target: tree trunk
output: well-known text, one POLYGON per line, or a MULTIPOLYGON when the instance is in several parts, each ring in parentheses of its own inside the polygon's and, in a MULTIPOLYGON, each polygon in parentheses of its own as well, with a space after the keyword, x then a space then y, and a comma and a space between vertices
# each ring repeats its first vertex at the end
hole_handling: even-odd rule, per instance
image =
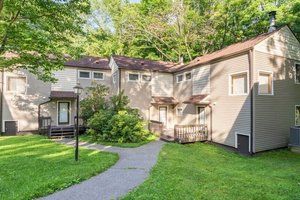
POLYGON ((4 0, 0 0, 0 16, 2 11, 3 10, 4 0))

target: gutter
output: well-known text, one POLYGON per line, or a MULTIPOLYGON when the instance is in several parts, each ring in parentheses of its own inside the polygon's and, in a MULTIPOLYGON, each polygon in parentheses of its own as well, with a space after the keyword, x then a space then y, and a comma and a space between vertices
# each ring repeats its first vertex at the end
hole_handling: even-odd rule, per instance
POLYGON ((253 49, 254 48, 250 49, 248 54, 249 64, 249 76, 250 94, 250 124, 251 122, 250 129, 250 153, 251 155, 254 154, 254 150, 253 146, 254 142, 254 90, 253 92, 254 88, 253 73, 253 49))

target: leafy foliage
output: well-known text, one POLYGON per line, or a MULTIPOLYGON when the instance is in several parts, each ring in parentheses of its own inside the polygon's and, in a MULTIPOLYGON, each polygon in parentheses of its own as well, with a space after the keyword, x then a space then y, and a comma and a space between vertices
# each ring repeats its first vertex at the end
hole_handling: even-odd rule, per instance
POLYGON ((200 0, 142 0, 137 3, 131 3, 127 1, 117 0, 92 0, 92 14, 88 16, 92 25, 88 26, 87 38, 84 38, 86 51, 92 55, 109 56, 112 54, 122 54, 130 56, 178 62, 179 57, 183 57, 185 61, 189 61, 197 56, 205 54, 265 32, 267 32, 269 24, 269 18, 268 13, 273 10, 277 10, 277 22, 278 26, 288 24, 300 40, 300 4, 299 0, 264 0, 266 1, 258 0, 200 0))
POLYGON ((90 118, 97 112, 105 109, 108 108, 107 96, 109 93, 109 88, 106 86, 99 84, 92 83, 92 86, 87 88, 86 91, 86 98, 83 99, 80 103, 80 108, 81 106, 80 112, 81 110, 81 115, 84 121, 86 121, 90 118))
POLYGON ((90 5, 89 0, 62 0, 58 1, 52 0, 0 0, 0 66, 4 66, 5 68, 20 67, 28 69, 32 73, 36 75, 41 79, 47 81, 53 81, 52 71, 61 68, 66 54, 71 55, 77 55, 79 49, 73 48, 72 42, 72 38, 79 34, 82 34, 82 26, 85 22, 81 16, 90 12, 90 5))

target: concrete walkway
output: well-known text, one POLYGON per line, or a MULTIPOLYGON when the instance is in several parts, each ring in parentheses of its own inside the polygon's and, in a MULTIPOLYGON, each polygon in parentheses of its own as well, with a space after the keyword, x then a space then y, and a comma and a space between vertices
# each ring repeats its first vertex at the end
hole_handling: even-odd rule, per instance
MULTIPOLYGON (((163 141, 155 141, 148 144, 135 148, 123 148, 99 145, 100 144, 92 144, 81 142, 80 145, 90 149, 102 150, 103 151, 118 153, 120 158, 117 163, 106 171, 100 174, 78 184, 43 198, 41 199, 50 200, 104 200, 117 199, 127 194, 131 190, 142 183, 148 176, 151 169, 157 161, 158 154, 164 143, 163 141)), ((66 139, 57 141, 69 145, 74 145, 74 140, 66 139)))

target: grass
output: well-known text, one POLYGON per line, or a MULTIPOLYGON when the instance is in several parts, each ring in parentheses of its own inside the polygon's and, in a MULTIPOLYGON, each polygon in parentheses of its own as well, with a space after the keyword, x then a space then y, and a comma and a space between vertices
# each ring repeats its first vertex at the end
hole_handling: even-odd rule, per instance
POLYGON ((110 142, 95 140, 90 136, 86 134, 80 136, 80 141, 92 143, 96 143, 108 146, 115 146, 125 148, 135 148, 146 144, 152 141, 156 140, 156 136, 152 135, 151 135, 144 141, 136 143, 124 143, 110 142))
POLYGON ((286 149, 282 150, 272 151, 260 154, 253 157, 244 157, 219 147, 207 144, 199 143, 187 145, 171 144, 166 144, 160 153, 158 162, 151 172, 150 178, 139 187, 123 198, 126 199, 211 199, 215 200, 222 199, 243 199, 248 200, 253 199, 257 200, 278 199, 283 200, 300 199, 300 155, 291 152, 286 149))
POLYGON ((84 149, 80 149, 79 163, 74 161, 74 148, 53 142, 41 136, 33 135, 29 136, 0 137, 0 199, 31 199, 43 196, 65 188, 76 183, 80 182, 104 171, 114 164, 118 159, 118 155, 110 153, 95 151, 84 149))

